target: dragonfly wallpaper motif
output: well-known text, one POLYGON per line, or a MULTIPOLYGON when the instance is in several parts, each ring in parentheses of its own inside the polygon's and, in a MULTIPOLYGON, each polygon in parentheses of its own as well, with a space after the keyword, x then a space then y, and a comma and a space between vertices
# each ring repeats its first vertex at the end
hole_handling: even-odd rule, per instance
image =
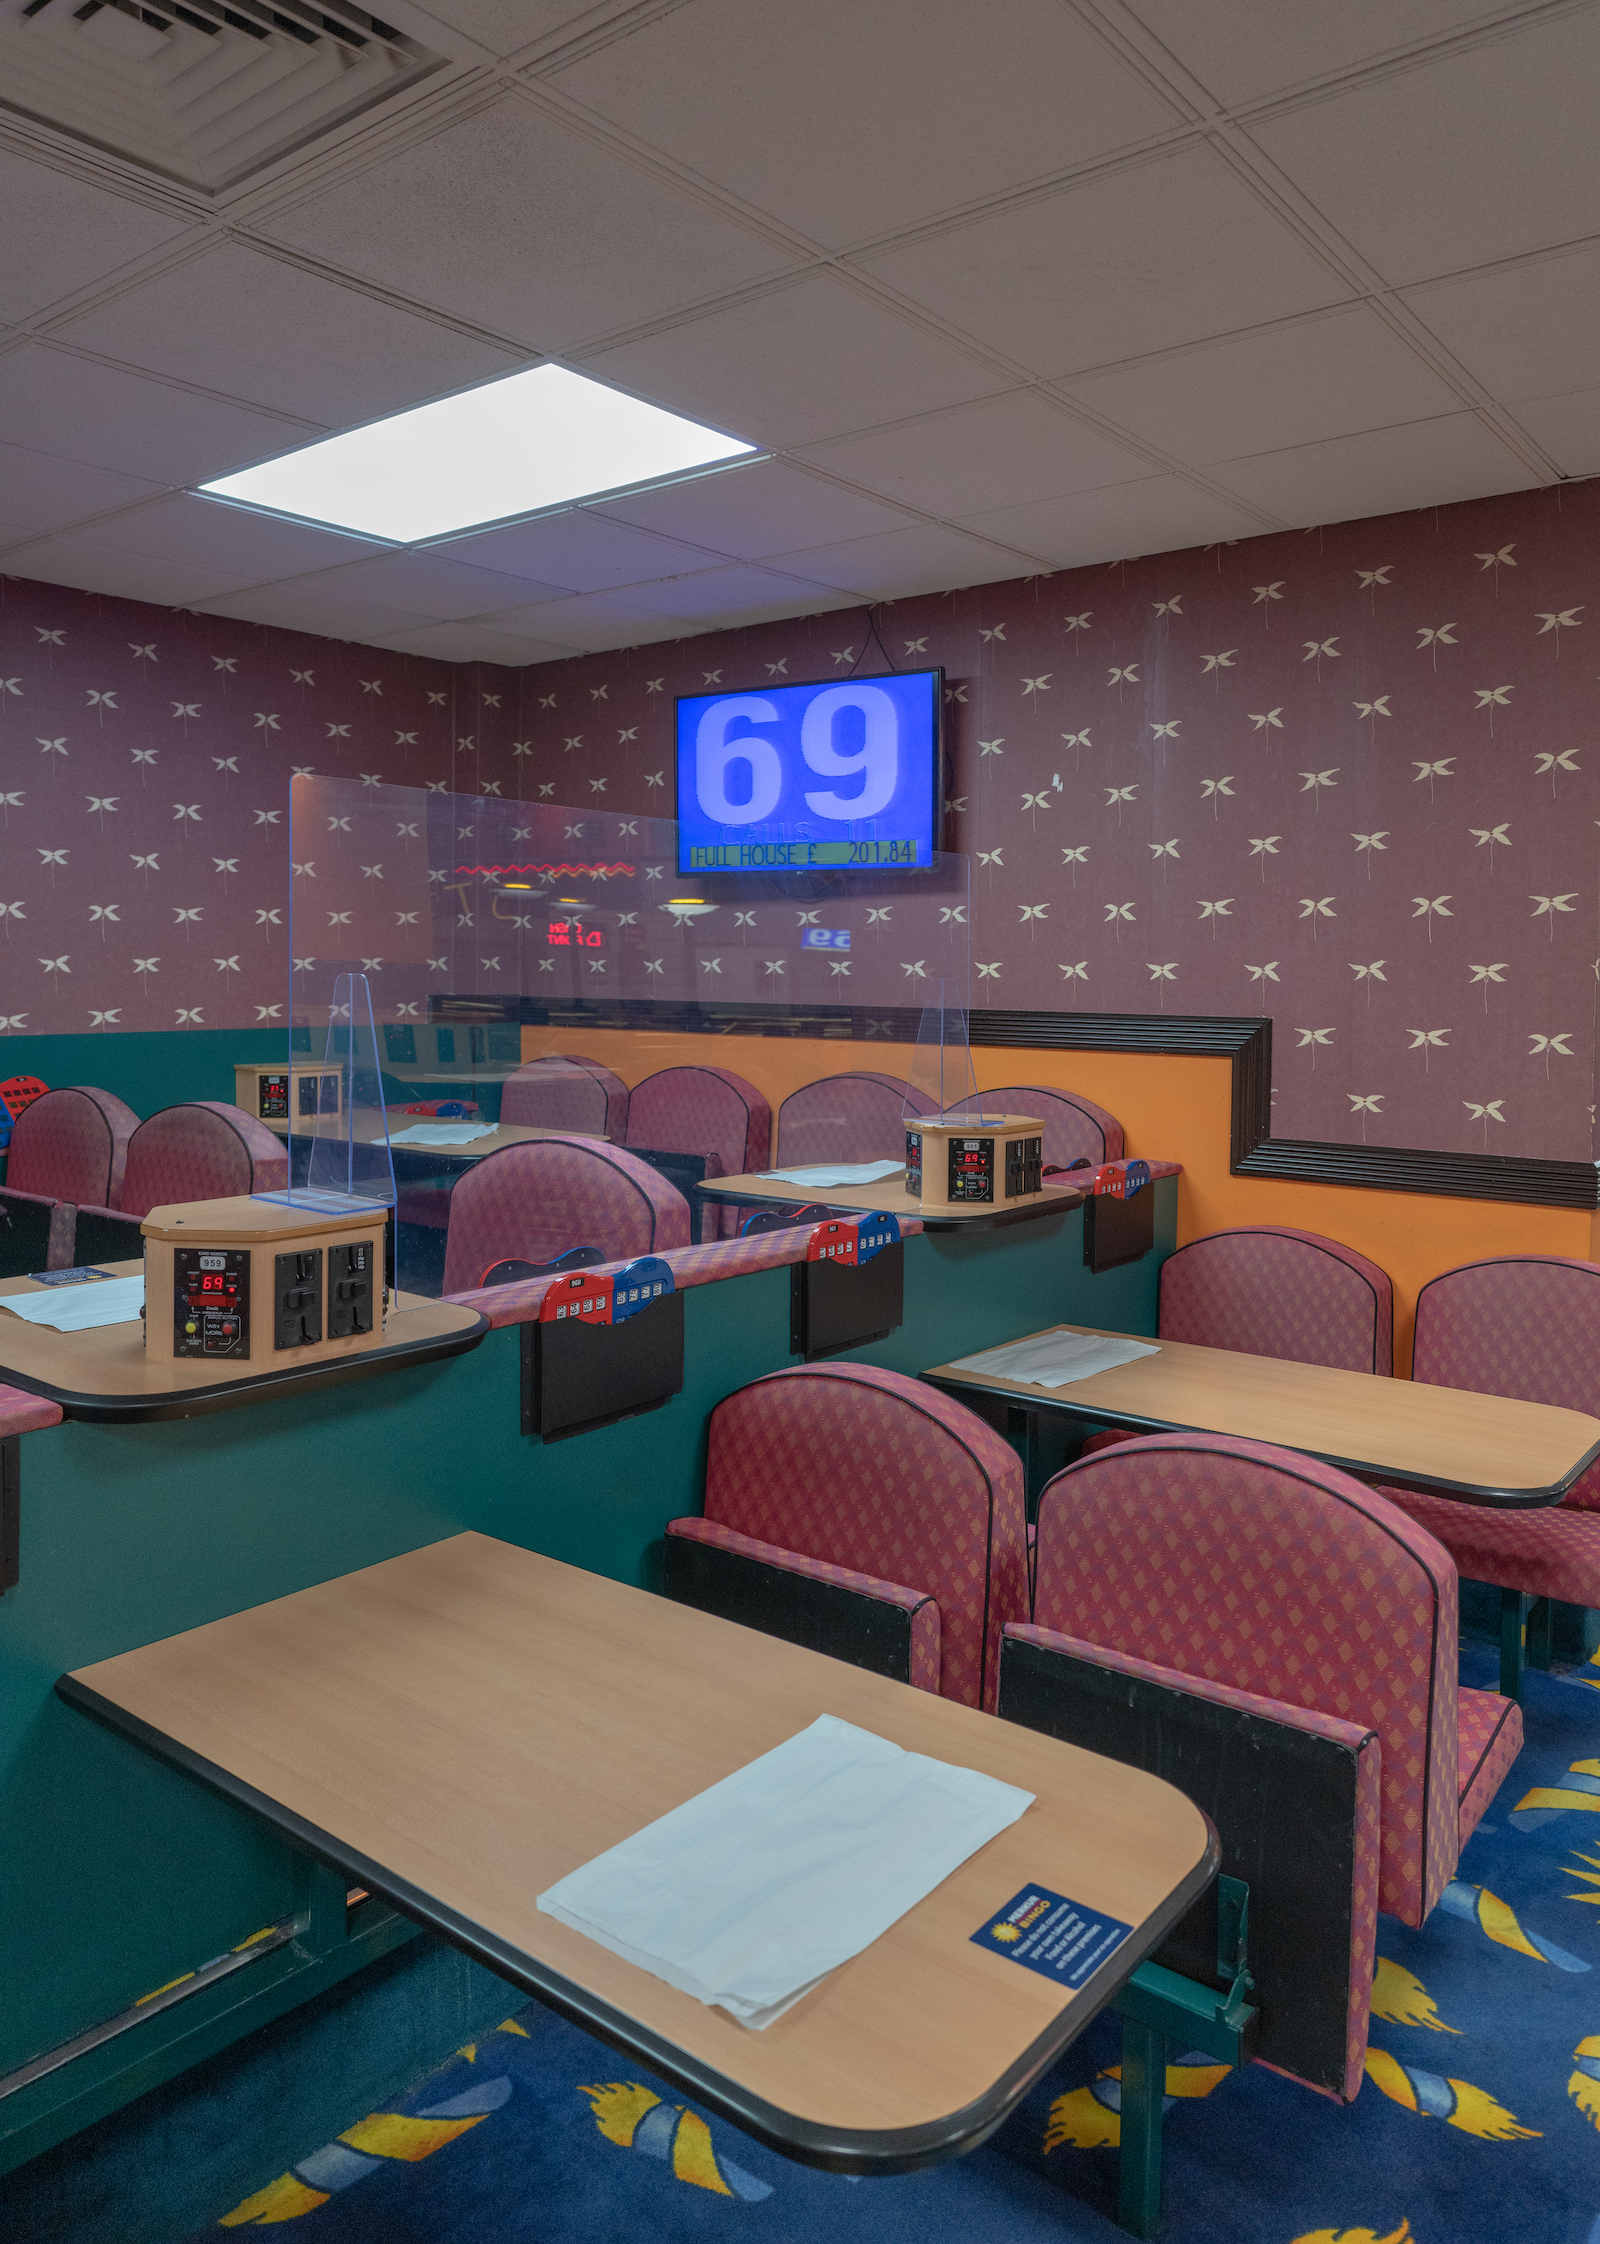
POLYGON ((1600 483, 1590 482, 672 640, 518 671, 459 666, 8 579, 0 596, 0 1033, 221 1026, 284 1018, 290 771, 569 805, 590 813, 672 815, 672 704, 676 694, 941 664, 947 673, 947 846, 971 855, 973 1003, 1029 1009, 1273 1016, 1276 1135, 1569 1159, 1591 1158, 1600 923, 1600 483))

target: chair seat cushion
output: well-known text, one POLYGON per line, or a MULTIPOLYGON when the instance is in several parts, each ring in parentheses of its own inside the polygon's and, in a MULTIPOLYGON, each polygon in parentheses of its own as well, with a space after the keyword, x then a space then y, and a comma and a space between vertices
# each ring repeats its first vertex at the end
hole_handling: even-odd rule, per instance
POLYGON ((1457 1716, 1461 1845, 1465 1844, 1512 1767, 1523 1745, 1522 1709, 1512 1700, 1490 1693, 1464 1688, 1459 1691, 1457 1716))
POLYGON ((1588 1607, 1600 1606, 1600 1514, 1559 1505, 1517 1511, 1463 1503, 1455 1499, 1385 1486, 1379 1490, 1448 1549, 1462 1577, 1588 1607))

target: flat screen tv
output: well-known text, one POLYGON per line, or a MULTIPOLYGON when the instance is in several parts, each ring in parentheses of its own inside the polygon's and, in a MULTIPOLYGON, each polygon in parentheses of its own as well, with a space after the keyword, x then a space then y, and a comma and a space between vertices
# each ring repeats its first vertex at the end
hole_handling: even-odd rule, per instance
POLYGON ((857 679, 778 684, 747 692, 722 692, 680 697, 676 704, 678 873, 793 873, 812 869, 909 870, 929 867, 939 842, 943 671, 934 669, 857 679))

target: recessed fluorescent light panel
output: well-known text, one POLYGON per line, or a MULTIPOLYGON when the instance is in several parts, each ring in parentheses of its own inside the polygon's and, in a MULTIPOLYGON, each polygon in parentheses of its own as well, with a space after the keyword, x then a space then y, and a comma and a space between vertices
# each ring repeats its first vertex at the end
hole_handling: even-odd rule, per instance
POLYGON ((544 365, 325 440, 200 487, 206 495, 403 544, 408 544, 755 454, 757 448, 635 399, 563 367, 544 365))

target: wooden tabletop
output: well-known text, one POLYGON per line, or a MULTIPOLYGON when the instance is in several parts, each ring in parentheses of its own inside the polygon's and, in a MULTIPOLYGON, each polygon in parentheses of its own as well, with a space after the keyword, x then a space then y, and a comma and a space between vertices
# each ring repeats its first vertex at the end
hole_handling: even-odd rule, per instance
MULTIPOLYGON (((48 1290, 76 1294, 79 1289, 46 1289, 27 1276, 0 1281, 0 1379, 59 1403, 68 1418, 114 1423, 202 1414, 206 1411, 397 1365, 430 1361, 474 1347, 490 1328, 477 1312, 454 1304, 399 1292, 392 1298, 383 1342, 364 1353, 300 1366, 289 1351, 245 1364, 189 1360, 164 1363, 146 1358, 141 1319, 75 1332, 63 1332, 4 1313, 6 1297, 48 1290)), ((117 1277, 140 1274, 144 1262, 134 1259, 96 1265, 117 1277)))
POLYGON ((813 1202, 833 1207, 919 1217, 929 1230, 972 1224, 990 1225, 1067 1211, 1079 1204, 1083 1193, 1069 1186, 1046 1184, 1040 1197, 1015 1204, 974 1204, 967 1206, 925 1206, 922 1199, 905 1191, 903 1167, 875 1183, 850 1186, 798 1184, 758 1173, 716 1177, 696 1186, 696 1192, 707 1197, 746 1204, 804 1205, 813 1202))
MULTIPOLYGON (((585 1137, 610 1142, 605 1133, 516 1125, 498 1125, 491 1134, 462 1144, 438 1147, 415 1144, 397 1146, 392 1149, 409 1157, 438 1158, 442 1164, 472 1162, 514 1144, 557 1137, 585 1137)), ((453 1118, 475 1126, 482 1117, 454 1118, 407 1115, 400 1109, 389 1109, 386 1121, 391 1141, 404 1130, 438 1121, 439 1127, 451 1127, 453 1118)), ((382 1135, 383 1121, 376 1109, 356 1108, 354 1115, 354 1136, 358 1143, 370 1143, 382 1135)), ((265 1126, 283 1139, 292 1134, 290 1121, 262 1119, 265 1126)), ((337 1142, 343 1137, 334 1117, 315 1118, 329 1124, 328 1141, 337 1142)), ((316 1130, 294 1129, 294 1135, 302 1141, 317 1135, 316 1130)))
MULTIPOLYGON (((1036 1408, 1051 1408, 1140 1431, 1205 1430, 1294 1448, 1362 1475, 1379 1476, 1492 1506, 1535 1507, 1555 1503, 1600 1453, 1600 1421, 1580 1412, 1508 1398, 1162 1340, 1157 1353, 1058 1388, 978 1375, 942 1363, 921 1376, 945 1388, 1011 1395, 1036 1408)), ((1102 1329, 1063 1325, 1046 1329, 1087 1334, 1102 1329)))
POLYGON ((903 2171, 959 2154, 983 2138, 1094 2015, 1214 1874, 1214 1838, 1201 1812, 1164 1781, 996 1718, 471 1532, 79 1671, 57 1684, 63 1696, 247 1805, 483 1962, 793 2156, 850 2171, 903 2171), (928 1755, 980 1769, 1038 1795, 1030 1808, 896 1925, 764 2031, 753 2032, 537 1911, 535 1897, 562 1876, 803 1729, 825 1711, 928 1755), (1003 1904, 1032 1882, 1135 1926, 1133 1936, 1076 1996, 971 1941, 1003 1904))

